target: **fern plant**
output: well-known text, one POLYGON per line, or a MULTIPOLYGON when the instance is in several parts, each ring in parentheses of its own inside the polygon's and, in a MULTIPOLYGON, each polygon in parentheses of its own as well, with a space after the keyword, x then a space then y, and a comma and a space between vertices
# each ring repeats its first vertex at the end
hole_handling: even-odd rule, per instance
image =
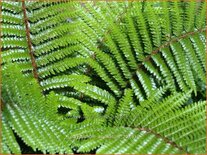
POLYGON ((187 153, 206 154, 206 147, 205 83, 206 61, 205 57, 206 43, 206 2, 186 2, 182 1, 170 2, 83 2, 58 1, 54 2, 36 2, 24 1, 18 2, 11 2, 7 1, 1 2, 2 18, 1 23, 2 33, 1 31, 2 83, 2 149, 1 153, 7 154, 14 153, 29 153, 24 151, 19 139, 28 147, 32 148, 33 152, 68 154, 75 153, 96 153, 100 154, 117 153, 150 154, 182 154, 187 153))

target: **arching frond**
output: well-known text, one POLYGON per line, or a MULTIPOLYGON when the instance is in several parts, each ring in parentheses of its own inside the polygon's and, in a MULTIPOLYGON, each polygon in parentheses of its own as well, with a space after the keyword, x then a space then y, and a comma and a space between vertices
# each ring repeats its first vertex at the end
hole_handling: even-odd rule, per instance
POLYGON ((85 1, 81 2, 61 1, 51 2, 53 1, 38 2, 22 0, 18 2, 12 2, 6 1, 0 2, 2 16, 1 25, 1 41, 2 73, 3 79, 1 100, 3 101, 2 120, 2 153, 29 153, 22 149, 22 144, 35 153, 39 152, 55 154, 82 153, 92 153, 107 154, 111 153, 164 154, 199 153, 206 154, 205 106, 206 92, 206 61, 205 57, 206 45, 206 2, 178 1, 174 2, 170 1, 144 2, 146 1, 100 2, 85 1))
MULTIPOLYGON (((79 132, 79 137, 81 133, 84 138, 88 138, 82 142, 79 149, 79 152, 84 153, 97 148, 97 153, 103 154, 112 153, 136 153, 154 154, 158 153, 165 154, 178 154, 186 152, 197 153, 206 153, 205 142, 205 138, 206 134, 205 129, 205 108, 206 106, 204 101, 191 104, 184 107, 187 99, 189 98, 190 94, 184 94, 180 93, 174 94, 166 98, 162 98, 162 102, 158 100, 157 96, 152 97, 148 100, 143 101, 140 106, 136 106, 136 108, 130 108, 133 106, 131 104, 125 105, 125 110, 121 111, 120 110, 123 105, 124 100, 128 97, 130 91, 128 90, 117 112, 116 119, 116 127, 107 127, 99 128, 95 129, 86 127, 85 129, 81 129, 82 133, 79 132), (83 132, 87 129, 87 134, 83 132)), ((76 136, 76 133, 73 133, 73 136, 76 136)))

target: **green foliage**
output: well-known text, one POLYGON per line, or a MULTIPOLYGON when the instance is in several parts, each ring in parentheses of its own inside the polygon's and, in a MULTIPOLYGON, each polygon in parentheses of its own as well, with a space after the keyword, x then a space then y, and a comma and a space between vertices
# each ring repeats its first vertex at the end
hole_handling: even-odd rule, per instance
POLYGON ((162 154, 178 154, 185 153, 206 154, 206 121, 205 109, 206 61, 205 57, 206 45, 206 2, 186 2, 182 1, 172 2, 86 2, 82 3, 62 1, 58 2, 8 2, 1 2, 2 10, 2 74, 3 82, 1 99, 3 103, 2 120, 2 153, 25 153, 18 138, 35 152, 50 153, 88 153, 95 152, 99 154, 117 153, 162 154))

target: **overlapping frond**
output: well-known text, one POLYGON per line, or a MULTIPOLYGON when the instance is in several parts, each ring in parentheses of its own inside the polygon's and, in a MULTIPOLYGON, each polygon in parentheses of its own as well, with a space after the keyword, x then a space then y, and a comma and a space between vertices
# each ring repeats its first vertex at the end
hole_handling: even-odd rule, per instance
POLYGON ((45 97, 41 93, 40 88, 35 80, 28 77, 24 77, 18 68, 14 65, 7 65, 7 72, 3 74, 3 81, 5 82, 3 88, 3 94, 6 104, 3 111, 4 116, 8 124, 3 123, 5 128, 8 128, 8 132, 3 130, 5 138, 5 142, 13 153, 20 153, 20 150, 18 150, 17 144, 11 142, 12 135, 6 135, 9 134, 13 134, 13 130, 28 146, 30 146, 35 150, 39 150, 45 153, 47 152, 52 153, 72 153, 72 150, 70 148, 69 138, 67 136, 67 130, 59 126, 57 120, 52 119, 52 114, 48 108, 46 104, 45 97), (20 82, 24 80, 24 83, 20 82), (10 126, 12 129, 11 131, 10 126))
MULTIPOLYGON (((2 24, 3 34, 2 38, 3 43, 2 47, 4 62, 9 61, 15 61, 21 66, 22 70, 31 70, 35 69, 38 75, 39 80, 43 79, 47 75, 41 74, 41 70, 46 70, 52 67, 54 68, 58 68, 58 64, 66 58, 76 56, 81 51, 81 47, 77 43, 77 39, 76 30, 79 25, 74 15, 77 9, 75 10, 72 2, 30 2, 24 1, 22 2, 2 2, 2 17, 3 19, 2 24), (14 10, 10 10, 10 6, 14 8, 14 10), (34 59, 36 60, 31 60, 31 54, 34 59), (34 61, 33 65, 31 65, 31 61, 34 61)), ((64 72, 61 69, 60 72, 64 72)))
POLYGON ((100 154, 111 153, 165 154, 196 153, 206 153, 205 106, 206 64, 205 54, 206 48, 206 2, 186 2, 182 1, 170 2, 113 2, 71 2, 67 1, 47 2, 22 1, 14 2, 2 1, 2 38, 2 62, 3 84, 2 99, 4 103, 3 114, 3 132, 2 153, 21 153, 21 147, 16 140, 18 136, 24 143, 35 151, 40 151, 44 153, 88 153, 92 151, 100 154))
MULTIPOLYGON (((88 21, 82 21, 84 22, 82 31, 84 40, 80 39, 88 49, 84 52, 94 51, 96 61, 101 65, 110 73, 110 77, 115 84, 115 80, 124 89, 129 83, 132 89, 137 92, 136 95, 139 101, 150 96, 151 93, 161 85, 168 84, 173 92, 181 90, 184 91, 188 90, 189 88, 194 90, 196 95, 198 81, 205 83, 205 71, 206 69, 203 64, 205 63, 205 58, 201 59, 201 54, 197 49, 205 49, 205 44, 201 44, 205 30, 205 19, 198 17, 195 13, 197 10, 200 14, 203 10, 202 7, 206 5, 205 2, 198 3, 184 2, 150 2, 145 4, 138 2, 126 2, 126 8, 123 12, 119 14, 119 24, 117 24, 116 20, 108 16, 97 16, 94 12, 100 13, 102 11, 107 14, 106 8, 108 4, 106 3, 105 8, 100 7, 106 2, 99 2, 92 12, 90 17, 86 17, 88 21), (108 24, 108 30, 103 34, 101 40, 99 31, 103 31, 102 27, 106 20, 108 24), (94 23, 99 21, 100 29, 98 30, 92 28, 91 23, 94 23), (195 20, 193 20, 199 18, 203 21, 200 27, 196 27, 195 20), (186 13, 184 17, 181 15, 184 11, 186 13), (92 39, 86 36, 93 36, 92 39), (185 18, 186 22, 182 22, 185 18), (196 8, 202 8, 200 9, 196 10, 196 8), (185 7, 191 7, 188 9, 185 7), (195 44, 195 39, 197 40, 195 44)), ((85 10, 90 13, 90 9, 85 10)), ((109 11, 114 9, 108 8, 109 11)))
POLYGON ((140 103, 141 105, 134 108, 130 102, 126 102, 124 110, 121 113, 121 109, 124 105, 124 101, 130 95, 130 91, 127 90, 116 116, 116 123, 113 128, 109 127, 98 128, 96 129, 88 127, 81 129, 83 133, 77 132, 79 133, 73 132, 73 137, 82 134, 83 138, 88 138, 82 141, 79 150, 81 153, 86 152, 97 148, 97 153, 103 154, 112 153, 134 153, 157 154, 155 153, 164 154, 178 154, 186 152, 193 153, 197 152, 202 154, 206 152, 205 141, 206 134, 205 129, 206 124, 205 119, 205 110, 206 106, 204 101, 195 103, 185 106, 186 102, 190 95, 190 93, 177 93, 165 98, 162 97, 162 95, 158 98, 154 96, 140 103), (83 131, 87 130, 87 134, 83 131))
POLYGON ((2 118, 2 153, 5 154, 18 153, 16 154, 21 153, 20 147, 19 146, 17 142, 16 143, 16 139, 13 132, 8 123, 8 119, 7 121, 4 115, 2 118))

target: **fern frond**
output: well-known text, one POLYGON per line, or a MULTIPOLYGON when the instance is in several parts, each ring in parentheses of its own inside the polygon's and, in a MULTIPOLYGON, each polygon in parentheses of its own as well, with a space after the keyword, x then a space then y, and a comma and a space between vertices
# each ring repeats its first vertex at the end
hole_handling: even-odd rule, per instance
POLYGON ((197 14, 195 22, 196 20, 195 24, 196 22, 196 28, 199 29, 201 27, 206 25, 206 18, 205 20, 206 16, 206 1, 202 2, 201 2, 199 6, 198 16, 197 14))
MULTIPOLYGON (((128 129, 124 129, 124 130, 121 128, 118 130, 120 134, 114 137, 112 137, 113 140, 111 140, 103 146, 100 148, 99 148, 97 152, 98 154, 107 153, 132 153, 142 152, 146 154, 157 154, 155 153, 160 152, 163 154, 174 154, 183 152, 181 151, 180 151, 176 148, 170 145, 165 143, 164 140, 161 139, 152 134, 150 134, 144 131, 135 131, 128 129), (146 143, 144 144, 142 144, 142 142, 145 138, 146 143), (132 145, 125 146, 125 145, 129 143, 132 145), (136 140, 135 141, 132 139, 136 138, 136 140), (126 148, 121 150, 120 149, 120 148, 126 148), (137 146, 139 147, 134 147, 137 146)), ((113 136, 113 135, 114 134, 110 135, 113 136)), ((111 137, 109 137, 110 140, 111 137)))
POLYGON ((184 54, 185 53, 179 52, 179 50, 181 47, 181 45, 177 43, 173 43, 175 44, 171 44, 171 48, 173 52, 173 56, 174 55, 179 69, 184 79, 184 80, 188 86, 191 86, 189 87, 195 89, 195 85, 193 75, 191 71, 189 61, 187 64, 186 62, 186 58, 184 54), (186 75, 188 76, 185 76, 186 75))
POLYGON ((189 57, 187 57, 192 67, 192 71, 197 74, 198 78, 199 78, 203 81, 205 81, 205 75, 203 71, 202 65, 200 64, 198 59, 196 55, 196 53, 193 48, 191 44, 190 45, 190 41, 189 39, 185 39, 185 40, 180 41, 183 48, 186 52, 186 55, 189 57))
POLYGON ((186 3, 185 6, 186 4, 185 8, 186 7, 184 18, 185 22, 184 27, 186 31, 190 31, 193 30, 193 29, 195 18, 194 14, 196 13, 196 2, 192 1, 189 2, 191 3, 186 3))
POLYGON ((170 14, 169 3, 167 2, 162 2, 161 5, 162 7, 160 9, 160 13, 157 15, 161 15, 164 17, 160 19, 161 29, 163 34, 162 35, 163 40, 167 40, 167 42, 170 38, 170 37, 172 34, 170 19, 170 14))
POLYGON ((132 18, 129 12, 126 16, 126 20, 125 18, 127 24, 126 27, 127 25, 127 30, 128 36, 132 45, 134 52, 135 50, 136 60, 142 61, 141 60, 144 58, 142 54, 143 54, 143 50, 141 44, 140 37, 141 36, 137 35, 137 29, 133 19, 133 16, 132 18))
POLYGON ((2 99, 4 103, 2 114, 3 134, 2 153, 26 153, 22 149, 21 142, 31 148, 33 152, 39 152, 55 154, 82 153, 89 153, 94 152, 100 154, 110 153, 161 154, 206 153, 205 105, 206 65, 205 53, 206 49, 206 14, 206 2, 185 2, 181 1, 171 2, 147 2, 143 1, 125 2, 74 2, 66 1, 48 2, 35 2, 22 0, 21 2, 2 2, 2 50, 2 99), (20 138, 21 143, 16 139, 20 138))
POLYGON ((66 71, 67 71, 67 69, 73 68, 79 65, 81 65, 85 63, 85 60, 82 58, 66 58, 61 61, 56 62, 56 63, 51 65, 45 66, 39 69, 39 74, 40 78, 45 78, 43 79, 47 78, 52 75, 57 75, 58 73, 62 73, 66 71))
POLYGON ((151 50, 152 52, 152 42, 151 42, 147 28, 146 21, 141 11, 140 4, 141 3, 136 3, 135 6, 137 11, 136 14, 137 18, 136 16, 136 21, 139 31, 142 41, 144 45, 143 44, 144 48, 143 46, 144 49, 144 52, 149 53, 150 53, 151 50))
POLYGON ((76 82, 78 83, 71 83, 71 84, 75 90, 79 91, 84 94, 100 101, 106 104, 106 105, 110 104, 108 105, 113 104, 111 105, 115 104, 116 101, 114 97, 108 92, 107 91, 100 88, 99 87, 88 84, 80 83, 76 82))
POLYGON ((46 153, 47 151, 53 153, 58 152, 62 152, 62 153, 66 152, 70 153, 72 152, 68 145, 68 141, 65 141, 66 137, 63 135, 67 132, 63 129, 65 128, 60 128, 55 122, 51 122, 48 118, 41 117, 50 112, 46 105, 42 104, 46 100, 41 93, 40 88, 37 83, 34 79, 29 79, 32 77, 26 77, 22 75, 20 71, 16 65, 8 65, 7 68, 7 72, 3 74, 3 81, 5 81, 5 84, 3 88, 3 96, 6 98, 2 98, 7 102, 4 114, 8 119, 10 121, 8 122, 12 128, 22 139, 27 145, 31 146, 34 150, 38 149, 46 153), (27 81, 26 83, 22 83, 21 81, 27 81), (15 81, 12 79, 16 79, 15 81), (13 77, 16 76, 16 78, 13 77))
POLYGON ((57 107, 65 107, 70 109, 77 110, 80 108, 78 107, 82 105, 80 104, 84 104, 81 101, 74 98, 70 98, 63 95, 57 94, 56 94, 53 92, 52 92, 46 97, 48 98, 49 106, 52 105, 50 106, 55 106, 55 110, 57 113, 57 107), (50 104, 55 104, 53 105, 50 104))
POLYGON ((126 124, 127 120, 128 119, 126 119, 129 114, 131 110, 131 109, 135 108, 135 106, 133 102, 132 95, 132 90, 128 89, 129 90, 125 90, 125 94, 123 98, 120 101, 119 106, 117 110, 117 112, 115 118, 115 126, 124 126, 126 124))
POLYGON ((206 68, 205 69, 206 59, 202 59, 203 57, 204 54, 205 56, 205 49, 206 47, 203 43, 202 45, 202 41, 201 37, 198 36, 200 35, 195 35, 194 37, 190 37, 190 41, 191 40, 195 51, 200 63, 202 64, 204 71, 206 68))
POLYGON ((46 121, 47 120, 42 120, 38 118, 35 118, 35 113, 22 111, 20 108, 15 105, 14 106, 13 108, 8 105, 7 107, 8 111, 7 116, 8 114, 10 118, 9 118, 12 128, 18 135, 22 137, 22 138, 25 143, 33 148, 33 150, 39 149, 45 153, 48 151, 49 152, 53 153, 58 152, 63 153, 65 152, 70 153, 73 151, 68 147, 68 143, 65 141, 66 139, 65 135, 64 137, 65 132, 60 129, 50 122, 46 121), (53 128, 50 127, 53 126, 53 128))
MULTIPOLYGON (((174 94, 170 96, 159 101, 156 97, 151 97, 151 101, 145 100, 141 105, 129 110, 130 115, 123 115, 128 111, 129 107, 129 102, 128 104, 124 111, 118 111, 119 116, 125 116, 124 118, 120 118, 119 122, 123 122, 122 127, 115 127, 111 128, 107 127, 100 128, 94 131, 94 129, 86 129, 91 132, 88 136, 87 140, 83 141, 79 149, 80 152, 84 152, 88 150, 88 147, 91 147, 91 150, 98 147, 97 153, 103 154, 104 153, 144 153, 148 154, 165 153, 172 153, 172 154, 188 152, 194 152, 205 153, 205 138, 204 138, 206 134, 205 129, 205 102, 201 102, 195 103, 182 107, 186 102, 189 97, 191 92, 187 93, 180 93, 174 94), (129 119, 128 123, 124 125, 125 119, 129 119), (197 150, 196 148, 199 144, 200 146, 197 150), (96 139, 97 143, 93 143, 96 139), (132 122, 138 122, 135 124, 132 122)), ((83 136, 85 135, 83 131, 83 136)))
POLYGON ((172 2, 171 5, 172 6, 170 10, 170 12, 172 20, 172 31, 174 35, 179 36, 183 31, 183 19, 181 15, 181 9, 179 9, 181 4, 180 2, 172 2))
MULTIPOLYGON (((18 55, 19 52, 20 54, 24 52, 24 53, 29 55, 27 52, 27 48, 26 33, 23 18, 21 3, 17 2, 14 3, 10 2, 2 2, 2 45, 2 51, 6 53, 9 50, 11 52, 15 51, 18 55)), ((27 58, 26 57, 25 61, 28 62, 27 58)))
POLYGON ((159 47, 161 43, 161 29, 160 24, 158 19, 157 21, 157 14, 153 12, 156 12, 156 8, 154 6, 154 8, 152 7, 153 3, 147 3, 144 11, 146 14, 145 13, 146 17, 149 27, 152 37, 152 40, 153 44, 155 47, 159 47))
POLYGON ((165 48, 160 51, 162 51, 162 55, 164 56, 166 60, 168 65, 169 65, 169 68, 173 74, 180 88, 180 89, 185 90, 187 90, 187 87, 183 78, 179 70, 178 69, 177 65, 174 59, 173 60, 173 56, 171 52, 170 53, 170 48, 165 48))
POLYGON ((91 80, 89 77, 82 75, 65 75, 61 76, 56 76, 50 79, 45 80, 41 81, 40 86, 41 84, 43 91, 48 90, 56 88, 63 88, 69 86, 71 86, 71 83, 77 82, 81 83, 88 82, 91 80))
MULTIPOLYGON (((185 91, 189 89, 193 89, 196 95, 197 83, 196 72, 199 72, 199 80, 205 83, 204 76, 203 76, 206 69, 202 70, 200 64, 198 71, 194 71, 195 66, 190 65, 193 61, 200 63, 195 57, 202 54, 191 47, 191 57, 185 56, 188 52, 184 46, 183 42, 195 37, 203 32, 204 30, 202 26, 198 29, 193 29, 192 24, 195 18, 189 19, 193 12, 185 12, 185 7, 189 5, 192 5, 191 11, 197 6, 186 2, 184 8, 180 2, 160 2, 156 3, 152 2, 145 5, 139 2, 132 2, 130 7, 120 16, 120 24, 116 24, 116 19, 110 18, 109 20, 108 16, 99 16, 100 14, 91 13, 89 8, 90 17, 81 16, 81 20, 83 27, 82 34, 84 39, 79 41, 89 50, 85 51, 90 55, 95 55, 95 58, 99 64, 106 68, 120 85, 124 89, 130 82, 131 88, 136 89, 136 95, 139 101, 149 96, 155 89, 160 87, 160 85, 168 83, 172 91, 177 91, 177 83, 180 90, 185 91), (100 36, 104 29, 94 30, 92 24, 100 22, 100 25, 104 25, 102 22, 103 18, 108 21, 108 32, 107 29, 100 40, 100 36), (190 22, 192 26, 186 30, 184 24, 182 15, 184 11, 186 14, 186 17, 190 22), (122 83, 125 78, 128 82, 126 83, 122 83), (171 16, 173 22, 169 21, 171 16), (133 79, 135 74, 139 75, 133 79), (167 21, 164 21, 164 17, 166 17, 167 21), (100 49, 96 50, 96 45, 100 49), (92 39, 88 37, 92 35, 92 39), (144 89, 144 93, 140 92, 144 89), (171 7, 168 10, 167 6, 171 7), (163 25, 167 24, 167 27, 163 25), (194 59, 189 58, 194 57, 194 59)), ((107 14, 110 9, 107 5, 102 8, 104 2, 96 4, 100 10, 107 14)), ((188 40, 189 49, 192 42, 188 40)), ((204 65, 204 59, 201 58, 203 62, 204 65)))
POLYGON ((16 139, 12 130, 7 122, 6 118, 5 117, 4 115, 2 118, 2 137, 3 135, 2 139, 3 143, 2 153, 10 153, 10 152, 18 154, 18 153, 22 153, 21 152, 19 145, 16 141, 16 139))

